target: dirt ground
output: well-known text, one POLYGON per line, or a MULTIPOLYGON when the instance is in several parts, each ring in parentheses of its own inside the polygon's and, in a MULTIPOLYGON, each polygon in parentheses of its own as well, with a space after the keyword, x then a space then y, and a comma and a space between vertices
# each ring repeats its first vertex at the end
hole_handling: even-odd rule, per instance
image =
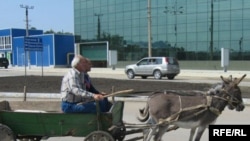
MULTIPOLYGON (((132 89, 137 92, 151 91, 151 92, 155 91, 174 90, 200 90, 205 91, 209 89, 212 85, 213 84, 199 83, 172 82, 160 81, 142 81, 141 79, 127 80, 110 79, 102 78, 92 78, 92 82, 96 88, 100 91, 106 92, 107 93, 111 93, 113 87, 114 91, 118 91, 132 89)), ((62 77, 60 76, 15 76, 13 77, 1 77, 0 91, 3 92, 24 92, 24 86, 26 86, 26 89, 28 93, 60 93, 60 88, 62 77)), ((243 97, 250 97, 248 93, 250 91, 250 87, 241 87, 241 89, 243 97)))
MULTIPOLYGON (((136 91, 158 91, 171 89, 172 90, 176 89, 189 90, 195 89, 198 90, 203 90, 210 87, 212 85, 208 84, 203 84, 181 83, 176 83, 160 81, 151 81, 129 80, 107 79, 103 78, 91 78, 92 82, 96 88, 100 91, 102 91, 108 93, 112 91, 112 87, 116 91, 129 89, 133 89, 136 91)), ((27 88, 27 92, 44 93, 58 93, 60 92, 60 88, 62 77, 60 76, 25 76, 17 76, 13 77, 1 77, 1 82, 5 82, 0 85, 0 91, 5 92, 23 92, 25 83, 27 88)))

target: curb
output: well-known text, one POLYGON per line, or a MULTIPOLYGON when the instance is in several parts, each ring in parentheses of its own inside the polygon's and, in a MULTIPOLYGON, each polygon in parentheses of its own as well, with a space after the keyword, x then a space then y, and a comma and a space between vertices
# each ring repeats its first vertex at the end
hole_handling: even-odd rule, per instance
MULTIPOLYGON (((26 98, 35 98, 50 99, 54 99, 56 101, 60 101, 61 95, 60 93, 27 93, 26 96, 26 98)), ((147 100, 147 96, 131 96, 127 97, 115 97, 115 100, 126 101, 136 102, 137 101, 142 102, 146 102, 147 100)), ((23 93, 9 92, 0 92, 0 98, 23 98, 24 96, 24 94, 23 93)), ((248 98, 243 98, 243 101, 245 105, 250 106, 250 99, 248 98)))

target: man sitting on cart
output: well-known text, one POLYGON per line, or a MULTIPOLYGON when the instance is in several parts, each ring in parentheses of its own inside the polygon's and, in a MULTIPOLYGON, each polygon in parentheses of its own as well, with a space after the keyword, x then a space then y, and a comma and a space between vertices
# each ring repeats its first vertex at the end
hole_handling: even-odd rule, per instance
POLYGON ((102 93, 95 89, 90 80, 90 76, 86 73, 91 70, 91 61, 87 58, 84 57, 80 55, 76 55, 73 59, 71 63, 72 68, 69 71, 63 78, 61 86, 61 91, 62 99, 61 108, 63 112, 68 113, 95 113, 97 109, 96 108, 96 101, 98 101, 100 107, 100 111, 103 112, 108 112, 112 104, 109 102, 107 98, 104 98, 105 93, 102 93))

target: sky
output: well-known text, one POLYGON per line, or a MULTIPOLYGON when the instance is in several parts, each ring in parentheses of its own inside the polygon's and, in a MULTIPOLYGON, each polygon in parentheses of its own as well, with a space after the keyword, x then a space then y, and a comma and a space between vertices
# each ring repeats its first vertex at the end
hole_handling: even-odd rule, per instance
POLYGON ((21 8, 20 5, 32 7, 33 5, 33 9, 28 9, 28 13, 29 27, 34 27, 37 29, 45 31, 51 30, 51 29, 56 32, 67 32, 74 33, 74 19, 73 10, 74 12, 73 4, 73 0, 0 0, 0 29, 7 29, 11 28, 26 29, 26 24, 25 20, 26 20, 25 8, 21 8))

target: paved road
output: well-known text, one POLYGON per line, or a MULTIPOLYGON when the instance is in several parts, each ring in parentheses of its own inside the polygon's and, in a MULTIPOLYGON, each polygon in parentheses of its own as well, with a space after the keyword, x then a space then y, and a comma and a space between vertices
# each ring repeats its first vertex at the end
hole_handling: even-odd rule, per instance
MULTIPOLYGON (((250 114, 249 116, 250 110, 250 106, 247 106, 242 112, 238 112, 229 110, 226 108, 218 118, 216 123, 214 124, 224 124, 229 125, 227 124, 232 124, 249 125, 250 123, 249 118, 250 120, 250 114)), ((123 121, 127 123, 140 124, 137 120, 136 118, 138 114, 138 109, 144 107, 145 103, 146 102, 136 101, 126 101, 125 104, 123 121)), ((169 140, 180 141, 184 141, 188 140, 190 130, 188 129, 179 129, 177 130, 168 132, 164 135, 162 140, 165 141, 169 140)), ((47 141, 83 141, 84 137, 52 137, 47 139, 47 141)), ((206 129, 201 139, 201 141, 209 141, 208 136, 208 130, 206 129)), ((137 133, 139 134, 126 135, 125 140, 134 137, 140 136, 143 134, 141 133, 137 133)), ((132 128, 127 128, 127 130, 131 129, 132 128)))
MULTIPOLYGON (((216 123, 217 124, 224 124, 229 125, 227 124, 232 124, 249 125, 250 123, 249 118, 250 120, 250 106, 246 106, 244 110, 245 111, 240 112, 232 111, 227 108, 225 109, 219 117, 216 123)), ((137 124, 139 123, 136 118, 138 114, 138 109, 143 108, 145 104, 145 101, 137 101, 133 100, 135 101, 126 101, 125 104, 123 118, 124 122, 129 123, 137 124)), ((163 137, 163 141, 170 140, 177 140, 175 141, 187 140, 189 136, 189 129, 179 129, 175 131, 167 132, 163 137)), ((50 141, 81 141, 85 138, 83 137, 52 137, 46 140, 50 141)), ((202 137, 201 141, 209 141, 208 136, 208 131, 207 129, 202 137)), ((129 139, 132 137, 142 136, 141 132, 140 134, 137 134, 127 135, 125 139, 129 139)), ((28 99, 28 101, 32 101, 35 99, 28 99)), ((7 99, 10 100, 14 100, 16 101, 17 99, 7 99)), ((127 128, 128 131, 131 128, 127 128)), ((18 100, 22 100, 23 99, 18 99, 18 100)))
MULTIPOLYGON (((169 80, 166 78, 161 79, 163 80, 156 80, 152 78, 154 77, 150 77, 147 79, 142 79, 139 77, 134 78, 143 81, 167 81, 182 82, 203 83, 215 83, 220 82, 220 76, 229 77, 227 76, 232 75, 234 77, 240 77, 244 75, 245 74, 247 74, 247 76, 244 80, 240 85, 243 86, 250 86, 250 71, 229 71, 225 72, 222 70, 181 70, 181 73, 177 76, 176 76, 174 80, 169 80)), ((21 76, 30 75, 51 76, 62 76, 67 72, 69 68, 48 68, 36 67, 26 68, 26 72, 24 67, 11 67, 8 69, 0 68, 0 77, 3 76, 17 76, 17 75, 21 76)), ((115 68, 117 69, 113 70, 110 68, 92 68, 90 75, 93 77, 95 77, 121 79, 128 79, 124 72, 124 68, 115 68)))
MULTIPOLYGON (((250 72, 244 71, 230 71, 226 72, 220 71, 209 71, 203 70, 205 71, 195 70, 182 70, 181 74, 173 80, 169 80, 165 79, 159 81, 169 81, 184 82, 200 83, 204 82, 209 83, 213 83, 220 82, 219 76, 226 76, 233 75, 233 77, 240 77, 246 73, 248 78, 250 76, 250 72)), ((226 109, 218 119, 216 124, 250 124, 250 114, 249 116, 250 110, 250 106, 247 106, 243 112, 228 111, 230 110, 226 109)), ((126 75, 124 74, 123 69, 117 69, 113 70, 110 68, 93 68, 90 74, 93 77, 116 78, 114 79, 127 79, 126 75)), ((144 106, 145 102, 137 101, 126 101, 125 105, 124 114, 124 121, 131 123, 137 123, 136 116, 138 111, 137 110, 143 106, 144 106)), ((31 68, 31 70, 27 69, 26 75, 44 75, 42 76, 57 75, 62 76, 66 73, 68 69, 56 69, 46 68, 43 70, 40 68, 31 68)), ((165 134, 163 140, 187 140, 189 135, 189 130, 185 129, 177 129, 179 130, 169 132, 165 134)), ((24 75, 25 73, 24 68, 10 68, 8 69, 0 69, 0 76, 7 76, 24 75)), ((84 138, 66 137, 55 137, 53 138, 49 138, 48 141, 66 141, 70 140, 73 141, 82 141, 84 138)), ((239 85, 250 86, 250 79, 246 78, 245 77, 244 81, 239 85)), ((208 132, 207 129, 202 137, 201 141, 208 141, 208 132)), ((160 80, 155 80, 151 78, 141 81, 158 81, 160 80)), ((133 136, 137 136, 135 133, 133 136)), ((128 139, 130 136, 126 136, 128 139)))
MULTIPOLYGON (((250 117, 249 112, 250 114, 250 108, 248 105, 243 112, 241 112, 231 111, 226 108, 225 110, 218 119, 216 123, 217 124, 250 124, 250 120, 249 122, 250 117)), ((126 102, 125 104, 124 115, 123 121, 130 123, 139 123, 136 118, 136 117, 138 113, 138 109, 143 107, 145 103, 143 102, 126 102)), ((184 141, 188 140, 189 134, 190 129, 177 129, 179 130, 169 132, 164 135, 163 140, 163 141, 172 140, 179 141, 183 140, 184 141)), ((82 141, 83 139, 84 138, 74 137, 52 137, 54 138, 49 138, 48 141, 70 141, 68 140, 75 141, 82 141)), ((202 137, 201 141, 208 141, 208 131, 207 129, 202 137)), ((132 134, 134 135, 129 135, 124 139, 129 139, 129 138, 137 136, 141 136, 143 134, 132 134)))

